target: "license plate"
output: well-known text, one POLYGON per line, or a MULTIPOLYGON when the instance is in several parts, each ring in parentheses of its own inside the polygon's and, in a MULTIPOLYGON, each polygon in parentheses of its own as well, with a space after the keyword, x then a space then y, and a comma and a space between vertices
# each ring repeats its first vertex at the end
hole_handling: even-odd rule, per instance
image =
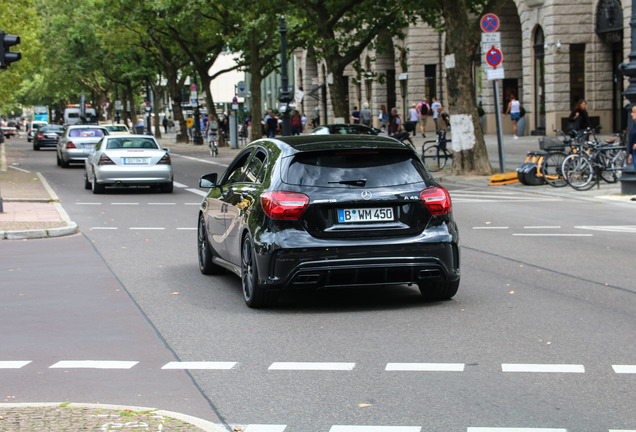
POLYGON ((129 165, 140 165, 147 164, 148 158, 123 158, 123 160, 124 164, 129 165))
POLYGON ((341 223, 366 222, 375 222, 394 221, 394 215, 393 208, 362 208, 360 209, 338 209, 338 222, 341 223))

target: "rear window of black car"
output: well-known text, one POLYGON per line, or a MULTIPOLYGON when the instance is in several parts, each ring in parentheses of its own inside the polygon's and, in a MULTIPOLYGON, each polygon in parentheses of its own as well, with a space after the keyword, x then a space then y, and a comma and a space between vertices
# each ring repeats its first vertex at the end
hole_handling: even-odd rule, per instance
POLYGON ((295 155, 283 177, 283 181, 288 184, 309 186, 334 187, 354 187, 358 186, 375 187, 394 186, 422 182, 428 178, 428 174, 420 161, 415 154, 409 151, 382 150, 362 151, 342 151, 310 152, 295 155))

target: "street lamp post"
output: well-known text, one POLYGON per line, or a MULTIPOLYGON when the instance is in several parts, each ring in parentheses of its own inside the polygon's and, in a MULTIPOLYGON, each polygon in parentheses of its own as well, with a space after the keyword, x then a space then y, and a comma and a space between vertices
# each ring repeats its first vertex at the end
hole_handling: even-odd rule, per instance
MULTIPOLYGON (((632 14, 630 22, 631 32, 631 50, 629 54, 629 63, 621 65, 621 69, 624 75, 629 77, 629 86, 622 94, 630 101, 629 110, 630 114, 632 109, 636 104, 636 0, 632 0, 632 14)), ((636 194, 636 175, 631 164, 628 164, 623 171, 620 178, 621 184, 621 194, 636 194)), ((628 118, 628 130, 626 144, 628 154, 632 152, 628 138, 629 132, 634 125, 631 115, 628 118)))
POLYGON ((286 33, 285 16, 281 14, 280 22, 281 44, 281 59, 282 63, 281 68, 282 79, 281 77, 282 88, 280 90, 279 99, 283 116, 282 123, 282 136, 291 136, 291 126, 289 112, 289 104, 292 100, 288 85, 287 63, 286 50, 286 33))

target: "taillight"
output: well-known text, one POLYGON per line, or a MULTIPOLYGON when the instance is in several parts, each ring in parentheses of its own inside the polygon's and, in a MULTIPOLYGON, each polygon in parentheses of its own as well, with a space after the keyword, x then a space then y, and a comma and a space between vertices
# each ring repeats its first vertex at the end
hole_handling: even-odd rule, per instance
POLYGON ((309 197, 301 193, 280 191, 269 191, 261 194, 261 204, 263 209, 268 216, 273 219, 288 220, 295 220, 299 218, 306 209, 309 203, 309 197))
POLYGON ((98 165, 115 165, 115 164, 106 154, 102 154, 98 162, 98 165))
POLYGON ((45 137, 41 134, 36 134, 36 138, 39 139, 44 139, 45 137))
POLYGON ((76 147, 72 141, 70 141, 66 143, 66 148, 69 149, 75 149, 76 147))
POLYGON ((441 215, 450 213, 452 210, 452 205, 450 196, 446 189, 439 187, 434 187, 421 191, 420 197, 432 216, 433 215, 441 215))
POLYGON ((170 157, 168 153, 166 153, 160 160, 158 163, 158 164, 162 164, 171 165, 171 161, 170 157))

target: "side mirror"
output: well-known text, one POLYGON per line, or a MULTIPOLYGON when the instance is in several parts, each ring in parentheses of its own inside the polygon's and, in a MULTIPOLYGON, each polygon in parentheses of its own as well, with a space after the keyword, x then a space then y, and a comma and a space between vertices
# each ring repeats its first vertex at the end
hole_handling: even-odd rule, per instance
POLYGON ((212 188, 216 187, 216 184, 218 180, 218 174, 216 173, 212 173, 201 176, 199 182, 199 187, 202 188, 212 188))

